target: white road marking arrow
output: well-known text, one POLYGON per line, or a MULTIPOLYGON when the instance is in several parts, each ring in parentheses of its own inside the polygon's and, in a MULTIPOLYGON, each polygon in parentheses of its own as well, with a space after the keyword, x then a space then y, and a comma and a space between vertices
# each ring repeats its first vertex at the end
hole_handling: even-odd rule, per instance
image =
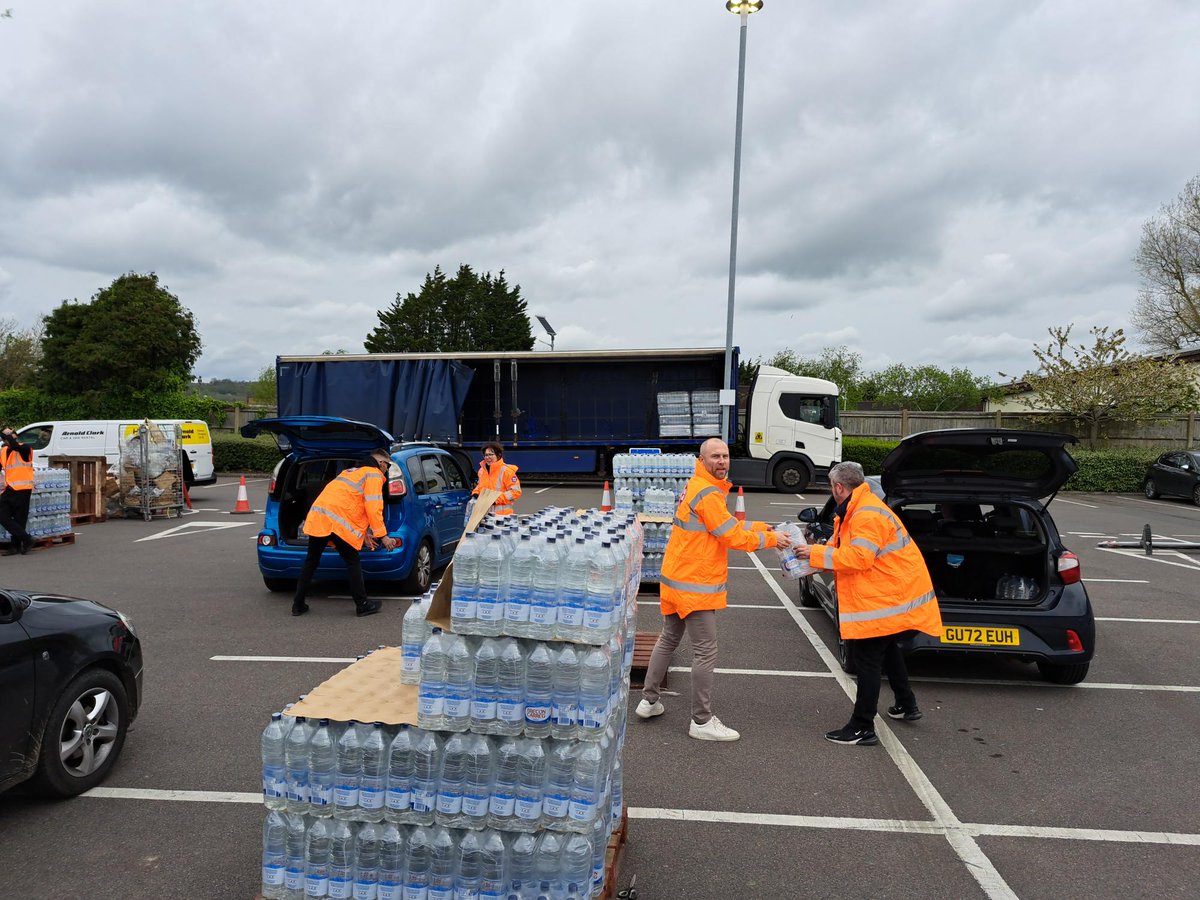
POLYGON ((209 533, 214 530, 234 528, 257 524, 253 522, 189 522, 171 529, 140 539, 134 542, 141 542, 176 536, 209 533))

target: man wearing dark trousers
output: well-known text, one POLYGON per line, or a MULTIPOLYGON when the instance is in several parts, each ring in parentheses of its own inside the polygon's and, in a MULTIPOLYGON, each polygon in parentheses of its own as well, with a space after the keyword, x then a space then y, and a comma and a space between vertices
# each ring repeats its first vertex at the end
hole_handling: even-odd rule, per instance
POLYGON ((833 569, 836 582, 840 636, 850 644, 857 673, 857 696, 849 724, 824 736, 833 743, 870 746, 879 743, 874 728, 882 675, 886 671, 896 704, 887 710, 889 717, 913 722, 922 716, 909 682, 898 639, 914 629, 933 635, 941 634, 941 619, 932 583, 920 550, 908 534, 898 517, 872 493, 859 464, 847 462, 834 465, 829 472, 831 491, 836 504, 833 535, 827 544, 809 547, 809 562, 814 568, 833 569))
POLYGON ((33 540, 26 530, 34 479, 31 448, 19 441, 10 426, 4 426, 0 431, 0 465, 5 477, 5 486, 0 498, 0 524, 11 536, 10 546, 4 555, 26 554, 33 545, 33 540))
POLYGON ((391 460, 385 450, 377 450, 358 467, 345 470, 328 483, 314 502, 305 520, 304 533, 309 536, 308 550, 292 605, 292 616, 298 616, 309 612, 305 597, 326 545, 332 543, 346 565, 349 583, 358 616, 372 615, 380 610, 381 602, 367 599, 359 552, 365 543, 368 549, 375 549, 377 539, 388 551, 396 547, 396 541, 388 535, 383 513, 385 481, 391 460))

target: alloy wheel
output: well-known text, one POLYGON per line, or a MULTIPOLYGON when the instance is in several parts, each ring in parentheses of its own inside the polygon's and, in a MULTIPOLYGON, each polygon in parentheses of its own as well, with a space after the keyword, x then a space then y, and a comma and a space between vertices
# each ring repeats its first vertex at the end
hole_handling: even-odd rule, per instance
POLYGON ((86 691, 71 704, 63 723, 60 736, 59 756, 65 770, 76 777, 87 777, 104 765, 120 732, 120 708, 108 689, 95 687, 86 691))

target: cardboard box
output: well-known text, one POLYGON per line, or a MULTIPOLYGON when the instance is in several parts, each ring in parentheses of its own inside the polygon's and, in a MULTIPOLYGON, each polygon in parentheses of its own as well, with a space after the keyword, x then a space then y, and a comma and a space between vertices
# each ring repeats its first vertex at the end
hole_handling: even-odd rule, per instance
POLYGON ((406 724, 417 725, 418 685, 401 684, 402 652, 399 647, 385 647, 374 652, 340 671, 308 693, 306 697, 291 708, 288 714, 313 719, 326 718, 339 721, 380 722, 391 725, 406 724))
MULTIPOLYGON (((445 569, 426 616, 426 620, 450 633, 451 596, 453 584, 453 561, 445 569)), ((500 494, 495 490, 485 489, 480 492, 471 515, 466 523, 464 534, 474 531, 500 494)))

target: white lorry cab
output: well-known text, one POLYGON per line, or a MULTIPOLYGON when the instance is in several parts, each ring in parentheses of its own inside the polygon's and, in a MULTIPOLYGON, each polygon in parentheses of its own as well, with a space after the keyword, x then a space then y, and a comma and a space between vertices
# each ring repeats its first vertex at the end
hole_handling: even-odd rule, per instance
MULTIPOLYGON (((39 422, 24 426, 17 433, 18 439, 32 449, 34 466, 49 466, 49 458, 54 456, 105 457, 108 463, 109 474, 116 475, 120 462, 120 447, 123 440, 136 433, 144 420, 92 420, 39 422)), ((164 428, 181 427, 182 445, 188 454, 196 485, 208 485, 216 482, 211 437, 207 424, 201 420, 150 420, 155 424, 164 428)))

